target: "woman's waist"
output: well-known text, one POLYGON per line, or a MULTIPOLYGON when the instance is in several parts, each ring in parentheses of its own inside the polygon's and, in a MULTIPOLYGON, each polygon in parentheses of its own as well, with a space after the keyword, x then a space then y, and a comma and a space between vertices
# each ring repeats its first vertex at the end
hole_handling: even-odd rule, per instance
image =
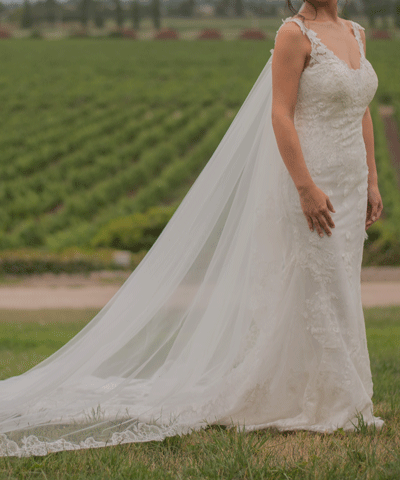
POLYGON ((362 132, 353 134, 330 135, 319 132, 315 135, 310 132, 304 132, 300 131, 298 134, 302 151, 306 164, 310 166, 315 165, 319 165, 327 169, 334 169, 338 168, 342 169, 352 169, 361 167, 366 164, 366 148, 362 132))
POLYGON ((294 122, 295 128, 299 136, 300 137, 308 142, 317 146, 322 143, 322 144, 327 146, 331 145, 347 147, 355 142, 360 143, 363 139, 363 134, 362 121, 354 120, 350 121, 345 119, 324 121, 315 116, 312 120, 308 121, 302 118, 295 118, 294 122))
POLYGON ((303 154, 306 165, 313 178, 321 182, 335 183, 339 179, 345 179, 346 183, 351 183, 354 185, 363 180, 368 174, 368 167, 366 159, 365 143, 357 149, 347 148, 330 149, 329 151, 317 151, 307 148, 303 148, 303 154))

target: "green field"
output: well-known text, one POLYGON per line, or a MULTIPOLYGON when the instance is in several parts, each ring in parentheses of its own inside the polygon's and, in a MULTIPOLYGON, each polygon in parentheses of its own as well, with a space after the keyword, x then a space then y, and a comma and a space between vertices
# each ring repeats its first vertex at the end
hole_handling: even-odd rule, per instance
MULTIPOLYGON (((368 341, 373 377, 375 414, 385 419, 385 427, 379 432, 361 426, 358 432, 346 433, 339 431, 332 435, 315 434, 304 432, 277 433, 274 429, 245 434, 213 427, 201 432, 181 437, 169 438, 162 442, 152 442, 84 451, 49 454, 48 456, 23 459, 13 458, 0 458, 0 478, 87 479, 136 479, 140 480, 213 479, 263 480, 268 479, 338 479, 398 480, 400 476, 400 327, 399 323, 400 307, 381 309, 369 309, 365 311, 368 341)), ((0 311, 0 378, 21 373, 55 351, 83 327, 97 311, 0 311)))
MULTIPOLYGON (((203 41, 155 42, 139 42, 116 39, 73 39, 54 41, 25 39, 1 42, 0 98, 2 109, 0 120, 0 174, 2 181, 0 192, 0 250, 33 247, 55 252, 71 246, 90 247, 92 241, 113 219, 138 212, 146 212, 150 207, 160 205, 178 205, 214 151, 269 57, 273 42, 240 41, 222 42, 203 41)), ((377 71, 380 81, 379 90, 374 102, 393 103, 400 112, 400 58, 398 54, 400 40, 368 42, 368 57, 377 71)), ((386 223, 395 227, 390 232, 396 237, 400 220, 400 198, 375 109, 374 121, 377 125, 377 153, 386 213, 386 223)), ((379 229, 375 237, 383 237, 379 229)))
POLYGON ((159 44, 123 42, 115 40, 40 42, 21 40, 7 43, 0 53, 4 73, 0 77, 0 96, 3 108, 0 135, 2 188, 0 192, 0 225, 3 230, 0 241, 0 248, 14 248, 24 246, 45 246, 51 249, 87 244, 100 227, 115 217, 145 210, 152 205, 165 204, 181 200, 215 149, 270 53, 264 43, 251 48, 259 54, 249 56, 249 43, 221 43, 210 51, 209 44, 180 43, 172 48, 164 43, 159 44))

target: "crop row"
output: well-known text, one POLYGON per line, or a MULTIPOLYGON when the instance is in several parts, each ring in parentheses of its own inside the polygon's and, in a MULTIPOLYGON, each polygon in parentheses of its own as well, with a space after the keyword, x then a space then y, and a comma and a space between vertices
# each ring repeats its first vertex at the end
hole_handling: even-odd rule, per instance
MULTIPOLYGON (((27 98, 22 111, 18 113, 8 113, 2 104, 2 118, 4 126, 0 133, 0 147, 3 154, 0 161, 4 162, 4 154, 9 147, 17 147, 21 151, 33 141, 39 141, 39 137, 43 141, 51 140, 54 135, 53 131, 58 131, 57 129, 68 129, 65 133, 74 125, 94 122, 101 118, 105 118, 115 112, 137 107, 137 105, 145 105, 148 110, 159 106, 160 102, 147 98, 139 99, 132 95, 126 95, 121 98, 121 93, 117 94, 113 92, 106 95, 101 90, 96 93, 99 97, 90 102, 86 101, 77 107, 65 107, 62 103, 58 104, 57 111, 52 110, 42 110, 32 102, 32 98, 27 98), (32 121, 33 114, 36 121, 32 121)), ((173 102, 176 108, 188 105, 198 100, 191 90, 184 92, 177 102, 173 102)), ((165 100, 162 104, 166 104, 165 100)))
POLYGON ((227 129, 231 120, 222 115, 200 142, 181 158, 178 157, 147 183, 139 189, 134 197, 123 196, 116 202, 104 208, 89 222, 83 222, 47 238, 46 245, 52 250, 60 250, 72 244, 71 238, 74 245, 88 245, 98 232, 112 219, 138 212, 142 212, 155 205, 162 204, 175 204, 181 201, 211 156, 227 129))
POLYGON ((223 109, 219 104, 204 111, 202 116, 193 116, 190 121, 170 138, 160 131, 160 137, 153 148, 140 148, 141 153, 139 158, 111 177, 101 182, 97 182, 93 188, 80 194, 68 197, 63 209, 58 213, 65 223, 71 218, 78 218, 85 221, 90 220, 100 211, 117 201, 122 196, 135 197, 140 189, 146 188, 153 177, 158 176, 169 163, 183 155, 186 150, 191 148, 194 143, 200 142, 208 128, 212 128, 217 119, 221 116, 223 109))
MULTIPOLYGON (((143 137, 137 137, 137 143, 133 142, 127 145, 123 157, 119 152, 117 161, 114 154, 114 163, 119 162, 124 163, 123 168, 101 181, 96 181, 93 186, 63 197, 62 207, 53 214, 41 216, 35 222, 36 229, 42 233, 36 237, 36 244, 42 243, 44 237, 61 229, 69 228, 73 224, 90 220, 98 211, 117 200, 121 195, 126 195, 145 184, 154 175, 161 170, 175 157, 182 155, 194 142, 199 141, 204 133, 215 121, 221 114, 223 107, 217 105, 207 110, 203 110, 201 115, 192 115, 170 118, 164 127, 158 127, 154 133, 153 129, 145 132, 143 137), (175 126, 179 130, 170 140, 166 132, 175 126), (153 148, 148 144, 143 146, 143 141, 146 137, 153 142, 153 148), (137 161, 132 161, 132 157, 136 155, 137 161), (187 124, 181 129, 183 121, 187 124), (191 121, 187 122, 187 117, 191 117, 191 121)), ((15 227, 5 240, 9 242, 24 237, 23 232, 26 227, 26 222, 24 221, 15 227)), ((34 199, 29 202, 29 198, 25 197, 19 205, 21 209, 28 209, 34 199)), ((114 165, 108 161, 104 162, 104 168, 114 165)), ((34 204, 38 209, 43 202, 37 202, 34 204)), ((17 246, 18 243, 5 244, 9 246, 17 246)), ((96 160, 96 169, 100 163, 96 160)), ((12 211, 11 204, 8 210, 12 211)))
POLYGON ((26 176, 31 175, 38 171, 57 161, 62 157, 72 152, 77 151, 89 142, 94 141, 98 138, 117 130, 127 121, 132 113, 139 115, 143 114, 146 110, 145 106, 141 106, 134 112, 120 111, 114 117, 101 119, 96 122, 88 122, 84 125, 73 127, 72 132, 67 130, 65 135, 62 127, 54 131, 53 135, 46 133, 43 137, 39 135, 30 141, 26 142, 24 154, 20 154, 12 161, 8 157, 7 152, 4 153, 4 161, 0 166, 0 175, 7 180, 18 178, 22 175, 26 176))
POLYGON ((116 174, 134 162, 139 156, 141 152, 151 147, 188 121, 190 117, 198 111, 200 107, 196 105, 179 115, 173 114, 167 110, 156 112, 144 120, 140 119, 134 119, 125 124, 124 128, 115 131, 114 135, 103 136, 98 142, 87 143, 86 148, 79 149, 75 152, 62 158, 57 164, 24 180, 19 179, 14 182, 9 182, 3 192, 3 198, 8 199, 9 226, 30 214, 38 215, 47 211, 55 203, 61 207, 65 207, 64 203, 76 197, 82 189, 85 192, 98 182, 116 174))
MULTIPOLYGON (((19 157, 15 162, 15 166, 18 165, 17 171, 12 173, 20 178, 21 168, 27 170, 22 172, 31 174, 35 171, 34 160, 41 155, 35 152, 41 145, 45 145, 47 152, 47 156, 51 156, 55 158, 60 155, 65 155, 77 151, 81 151, 86 146, 104 139, 104 135, 109 134, 114 131, 116 132, 128 122, 140 122, 149 109, 143 105, 138 105, 135 109, 123 110, 117 107, 109 111, 100 113, 92 118, 88 121, 79 122, 68 128, 61 127, 54 131, 47 132, 46 137, 35 137, 35 140, 29 141, 27 143, 32 151, 30 158, 26 152, 23 163, 19 157)), ((10 172, 7 181, 13 178, 10 172)))
POLYGON ((43 112, 40 118, 33 122, 31 117, 26 111, 17 116, 15 115, 11 116, 0 136, 0 147, 4 150, 11 147, 20 147, 23 149, 38 138, 40 138, 44 141, 52 140, 54 133, 62 129, 67 131, 77 125, 83 126, 85 123, 99 120, 106 117, 122 109, 123 104, 118 102, 113 102, 110 97, 110 102, 105 106, 100 106, 94 102, 82 105, 79 109, 63 109, 60 105, 55 112, 54 110, 43 112))

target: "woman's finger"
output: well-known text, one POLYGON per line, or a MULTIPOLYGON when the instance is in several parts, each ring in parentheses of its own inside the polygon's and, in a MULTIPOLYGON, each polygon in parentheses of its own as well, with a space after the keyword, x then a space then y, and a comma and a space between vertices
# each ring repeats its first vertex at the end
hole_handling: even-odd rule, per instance
POLYGON ((313 223, 317 232, 320 237, 323 237, 323 231, 319 222, 319 219, 317 217, 313 217, 313 223))
POLYGON ((336 212, 329 198, 327 198, 327 204, 328 208, 331 212, 336 213, 336 212))
POLYGON ((319 223, 328 236, 330 236, 332 235, 331 231, 329 227, 329 225, 324 215, 325 214, 321 214, 318 219, 319 223))
POLYGON ((374 203, 372 206, 370 217, 371 221, 374 222, 378 219, 378 204, 374 203))
POLYGON ((324 212, 323 213, 324 217, 326 221, 331 228, 335 228, 335 225, 333 220, 331 216, 328 211, 324 212))
POLYGON ((306 217, 310 231, 313 232, 314 230, 313 222, 312 221, 311 217, 308 216, 306 217))

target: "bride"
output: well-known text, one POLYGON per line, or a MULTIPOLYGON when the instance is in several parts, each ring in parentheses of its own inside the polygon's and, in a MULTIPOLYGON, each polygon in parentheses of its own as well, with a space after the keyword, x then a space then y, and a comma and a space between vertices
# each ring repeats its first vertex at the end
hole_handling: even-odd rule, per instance
POLYGON ((371 375, 360 292, 360 272, 365 229, 380 217, 382 203, 377 184, 372 123, 368 107, 377 89, 377 76, 365 56, 365 30, 357 23, 338 18, 337 0, 305 0, 299 13, 285 20, 277 34, 272 55, 218 147, 151 250, 117 293, 81 332, 56 353, 27 372, 0 382, 0 455, 44 455, 50 452, 155 440, 204 428, 210 424, 234 425, 247 431, 269 428, 329 432, 354 429, 360 420, 380 428, 384 421, 373 416, 371 375))

